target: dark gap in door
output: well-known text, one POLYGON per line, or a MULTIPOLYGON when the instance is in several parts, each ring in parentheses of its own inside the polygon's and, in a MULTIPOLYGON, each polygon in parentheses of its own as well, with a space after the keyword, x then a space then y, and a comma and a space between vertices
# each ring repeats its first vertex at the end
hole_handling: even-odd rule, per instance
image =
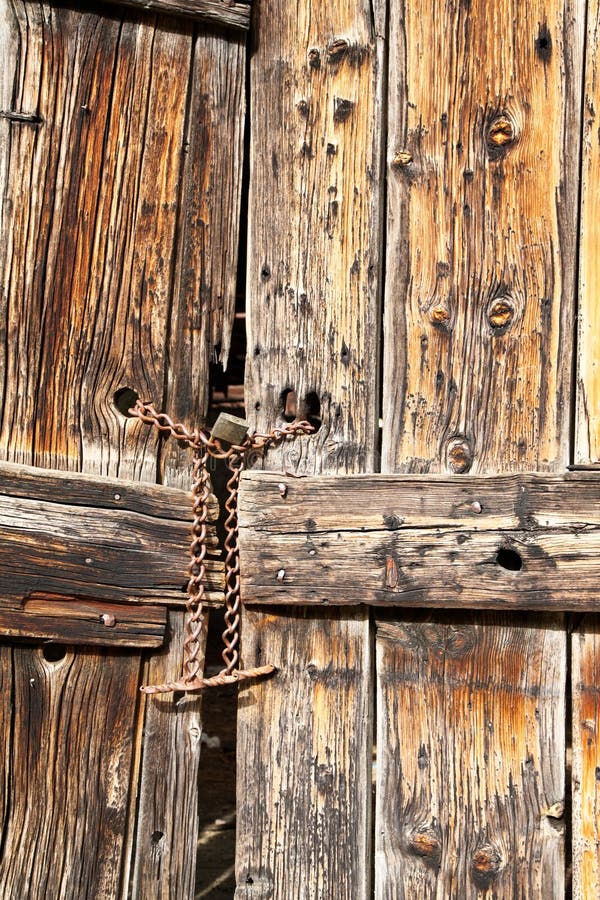
MULTIPOLYGON (((196 900, 231 900, 235 890, 236 775, 237 691, 235 687, 207 689, 203 694, 202 709, 203 732, 199 779, 199 829, 195 893, 196 900)), ((235 314, 229 356, 226 369, 219 361, 211 364, 209 406, 206 424, 212 426, 222 411, 245 419, 245 395, 244 382, 247 345, 246 330, 246 284, 249 172, 249 54, 247 54, 245 136, 235 314)), ((210 610, 205 669, 207 676, 216 675, 223 666, 221 654, 223 648, 221 636, 225 626, 222 608, 210 610)), ((217 464, 211 474, 214 492, 219 501, 220 513, 217 529, 221 548, 224 540, 224 509, 228 471, 223 464, 217 464)))

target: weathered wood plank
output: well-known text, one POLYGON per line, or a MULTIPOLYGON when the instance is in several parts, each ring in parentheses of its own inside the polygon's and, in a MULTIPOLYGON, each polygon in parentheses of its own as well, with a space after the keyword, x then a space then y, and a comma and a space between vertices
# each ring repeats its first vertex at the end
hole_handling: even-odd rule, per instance
MULTIPOLYGON (((172 351, 167 338, 178 329, 172 308, 183 281, 180 260, 201 271, 203 242, 188 253, 183 225, 183 200, 212 215, 199 201, 205 182, 186 178, 190 133, 202 151, 202 136, 210 136, 216 151, 205 158, 208 173, 218 153, 223 171, 230 149, 227 124, 211 67, 210 48, 222 47, 216 70, 226 71, 227 39, 199 37, 192 23, 130 10, 122 17, 113 6, 87 10, 39 4, 1 2, 0 37, 5 54, 0 80, 0 185, 3 201, 0 211, 0 395, 0 455, 14 461, 151 481, 163 476, 157 435, 125 414, 134 397, 126 388, 163 406, 174 370, 192 366, 184 353, 167 368, 172 351)), ((138 801, 137 780, 144 765, 171 752, 174 737, 164 718, 154 729, 149 710, 159 709, 160 701, 139 705, 140 656, 136 656, 136 679, 121 679, 119 695, 96 696, 97 668, 119 681, 119 666, 110 655, 76 655, 85 673, 87 692, 78 702, 105 711, 117 703, 135 738, 135 755, 124 757, 119 790, 110 796, 119 830, 110 843, 112 881, 105 893, 82 886, 63 896, 125 896, 130 886, 129 863, 135 851, 135 813, 138 801)), ((157 896, 178 870, 177 897, 192 896, 195 855, 197 741, 177 753, 174 770, 139 801, 165 810, 167 821, 178 811, 177 827, 166 828, 164 842, 173 850, 171 863, 138 883, 143 900, 157 896)), ((27 783, 17 758, 2 847, 13 868, 26 874, 30 859, 21 859, 20 814, 28 805, 27 783)), ((79 852, 65 821, 66 811, 78 810, 78 797, 69 781, 64 806, 40 806, 40 830, 64 833, 63 857, 66 861, 79 852)), ((74 762, 63 756, 56 765, 77 769, 102 802, 103 788, 85 740, 68 746, 74 762)), ((48 673, 49 705, 59 708, 74 687, 48 673)), ((179 674, 181 613, 168 648, 169 676, 179 674)), ((45 729, 46 707, 23 707, 23 713, 45 729)), ((179 730, 199 728, 197 709, 180 715, 179 730)), ((102 730, 106 755, 118 746, 119 736, 102 730)), ((227 275, 236 268, 235 247, 228 250, 227 275)), ((232 57, 243 68, 243 56, 236 41, 232 57)), ((96 835, 93 807, 85 831, 96 835)), ((195 327, 203 315, 188 297, 186 308, 195 308, 195 327)), ((187 487, 187 472, 168 482, 187 487)), ((222 290, 215 279, 216 307, 222 290)), ((151 663, 143 679, 153 681, 151 663)), ((141 835, 138 852, 147 852, 141 835)))
MULTIPOLYGON (((219 360, 226 366, 234 318, 244 133, 246 48, 243 38, 226 39, 217 32, 196 33, 191 60, 189 108, 186 125, 174 266, 168 367, 164 409, 191 428, 203 423, 208 409, 210 364, 219 360)), ((182 698, 146 697, 144 705, 137 820, 130 833, 135 842, 132 890, 133 898, 167 900, 174 896, 190 899, 194 894, 198 821, 198 771, 200 763, 201 696, 182 698)), ((147 657, 144 669, 144 684, 156 684, 181 675, 184 615, 170 611, 170 643, 166 653, 147 657)), ((166 485, 188 488, 191 476, 190 452, 171 439, 163 445, 160 461, 162 477, 166 485)), ((214 597, 208 576, 208 597, 214 597)))
MULTIPOLYGON (((140 664, 139 654, 77 651, 55 661, 46 660, 42 650, 16 647, 2 651, 12 655, 13 693, 11 703, 11 728, 4 730, 1 738, 10 748, 10 762, 7 779, 10 796, 8 812, 3 821, 3 848, 0 864, 0 892, 4 897, 97 898, 108 900, 119 895, 120 861, 128 798, 134 723, 129 698, 137 694, 140 664)), ((3 757, 8 753, 5 743, 3 757)))
MULTIPOLYGON (((27 600, 37 592, 48 592, 68 598, 88 599, 116 603, 156 603, 182 605, 185 599, 183 590, 189 558, 190 496, 183 491, 159 486, 139 487, 132 483, 68 476, 60 477, 58 473, 40 474, 38 492, 33 468, 1 464, 0 469, 0 606, 28 613, 27 600)), ((223 590, 223 565, 214 557, 207 564, 209 586, 216 592, 223 590)), ((15 628, 22 627, 28 616, 16 616, 15 628)), ((140 611, 140 624, 149 613, 140 611)), ((74 644, 81 642, 73 631, 74 644)), ((8 622, 4 616, 0 630, 8 622)))
POLYGON ((128 605, 43 593, 32 595, 24 601, 23 608, 3 608, 0 612, 0 633, 3 639, 11 637, 51 640, 75 646, 82 645, 94 645, 120 647, 159 647, 164 643, 166 629, 167 613, 165 606, 128 605))
POLYGON ((589 0, 587 5, 586 64, 584 89, 579 258, 578 325, 576 354, 577 360, 577 378, 574 459, 578 463, 600 462, 600 379, 598 371, 597 341, 600 325, 597 291, 600 280, 600 271, 597 249, 600 238, 600 225, 597 214, 600 197, 600 149, 598 141, 598 112, 600 100, 599 60, 600 46, 600 3, 596 0, 589 0))
MULTIPOLYGON (((390 5, 388 193, 384 384, 383 471, 470 473, 560 469, 568 460, 579 139, 580 78, 585 5, 581 0, 448 4, 420 1, 390 5)), ((391 635, 378 637, 380 691, 395 671, 411 671, 418 700, 405 743, 399 743, 397 722, 383 719, 378 730, 377 897, 477 897, 487 890, 500 897, 564 896, 563 821, 540 816, 540 804, 563 802, 565 636, 554 618, 523 619, 469 614, 469 626, 482 628, 487 646, 500 649, 486 655, 476 643, 452 661, 451 636, 461 621, 434 614, 428 622, 415 623, 412 641, 404 646, 391 635), (402 849, 382 837, 416 832, 425 825, 439 826, 440 861, 413 854, 409 869, 402 849), (499 752, 487 754, 483 741, 473 750, 472 735, 485 736, 491 721, 499 752), (434 749, 426 765, 419 769, 419 743, 434 749), (441 686, 429 681, 439 653, 441 686), (400 818, 401 797, 413 799, 400 818), (392 785, 402 769, 402 793, 392 785), (509 697, 494 687, 506 680, 509 697), (511 655, 502 661, 502 647, 511 647, 511 655)))
POLYGON ((105 2, 144 11, 187 18, 206 23, 215 24, 229 28, 247 30, 250 25, 251 9, 250 0, 239 2, 232 0, 105 0, 105 2))
POLYGON ((560 474, 519 473, 499 476, 405 475, 324 476, 295 478, 285 474, 254 471, 245 471, 240 478, 239 519, 242 545, 251 530, 267 534, 336 532, 340 530, 368 532, 382 530, 395 531, 410 528, 440 528, 449 527, 482 530, 600 525, 600 473, 577 471, 560 474))
MULTIPOLYGON (((178 228, 179 237, 173 284, 174 293, 165 407, 174 418, 192 428, 204 423, 209 401, 210 363, 220 362, 226 367, 235 311, 241 184, 243 167, 245 108, 245 43, 242 39, 226 40, 217 34, 196 35, 192 64, 190 108, 186 130, 186 155, 182 174, 181 201, 178 228)), ((167 484, 187 487, 190 476, 190 451, 172 440, 165 444, 160 463, 167 484)))
POLYGON ((573 876, 572 895, 575 900, 582 900, 597 895, 600 884, 600 798, 599 794, 600 748, 598 740, 598 729, 600 722, 599 686, 600 680, 600 633, 598 616, 586 616, 572 635, 572 694, 573 702, 572 805, 573 813, 572 818, 573 876))
MULTIPOLYGON (((564 808, 564 758, 545 737, 562 729, 565 715, 565 654, 548 654, 533 617, 523 617, 518 629, 511 618, 496 619, 495 627, 471 617, 437 614, 433 620, 421 612, 401 622, 380 618, 377 625, 377 644, 379 732, 388 743, 378 745, 376 896, 390 898, 466 897, 536 897, 562 898, 562 885, 547 857, 562 855, 562 819, 564 808), (514 712, 514 728, 507 721, 508 709, 514 712), (527 819, 523 819, 523 797, 527 798, 527 819), (476 775, 468 786, 466 771, 476 775), (441 889, 442 880, 457 887, 441 889)), ((553 625, 560 630, 560 618, 553 625)))
MULTIPOLYGON (((201 718, 201 695, 144 697, 142 718, 144 735, 140 768, 139 803, 135 810, 135 858, 131 896, 140 900, 150 897, 165 900, 194 897, 194 890, 198 810, 197 772, 200 758, 201 718)), ((170 642, 167 648, 147 659, 144 672, 144 683, 160 683, 181 674, 184 621, 182 614, 176 611, 169 611, 170 642)))
MULTIPOLYGON (((597 465, 600 460, 600 380, 598 370, 598 289, 600 282, 597 247, 600 233, 597 213, 600 196, 600 154, 598 142, 598 110, 600 102, 599 60, 600 42, 600 2, 593 0, 587 4, 586 59, 583 107, 579 267, 578 322, 576 356, 576 403, 573 457, 578 464, 597 465)), ((572 893, 574 900, 600 895, 600 807, 598 793, 600 765, 600 707, 598 703, 598 679, 600 668, 599 618, 590 614, 578 620, 571 636, 572 752, 572 893)))
POLYGON ((575 472, 564 476, 522 475, 495 477, 441 476, 353 476, 292 479, 284 475, 250 472, 243 475, 239 509, 242 592, 244 603, 375 604, 424 607, 513 608, 547 610, 587 610, 600 608, 597 587, 600 575, 600 478, 592 473, 575 472))
MULTIPOLYGON (((251 179, 249 204, 247 414, 253 427, 263 431, 295 415, 310 416, 322 426, 314 437, 297 440, 268 455, 265 466, 309 473, 370 471, 375 467, 378 414, 377 349, 383 177, 381 172, 384 2, 332 3, 304 0, 292 5, 265 0, 257 4, 251 72, 251 179)), ((370 895, 370 832, 372 727, 369 614, 360 610, 314 618, 297 610, 276 615, 245 610, 243 620, 243 663, 250 666, 269 661, 282 667, 276 678, 241 690, 239 712, 237 898, 253 898, 326 896, 362 900, 370 895)))

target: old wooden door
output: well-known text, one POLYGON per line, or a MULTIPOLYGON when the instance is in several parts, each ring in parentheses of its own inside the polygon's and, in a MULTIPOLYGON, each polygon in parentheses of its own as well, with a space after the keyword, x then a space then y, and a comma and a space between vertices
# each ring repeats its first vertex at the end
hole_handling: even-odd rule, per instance
MULTIPOLYGON (((0 3, 0 330, 1 416, 0 420, 2 563, 0 751, 2 756, 0 896, 8 898, 192 897, 194 884, 200 725, 198 699, 143 699, 139 685, 179 675, 188 497, 189 458, 176 445, 166 448, 126 413, 136 395, 167 407, 190 424, 199 422, 206 410, 209 360, 226 354, 234 303, 244 105, 244 48, 249 6, 212 0, 137 2, 98 6, 5 0, 0 3), (12 642, 9 635, 29 636, 29 642, 12 642), (182 553, 172 543, 179 532, 182 553)), ((213 589, 221 588, 218 562, 214 562, 213 589)))
MULTIPOLYGON (((387 504, 378 493, 312 479, 247 477, 242 488, 243 595, 246 602, 289 602, 289 607, 247 607, 244 618, 244 663, 277 665, 277 677, 243 689, 240 700, 237 894, 238 898, 529 898, 596 897, 600 895, 598 784, 598 618, 565 616, 566 598, 553 604, 562 563, 537 555, 545 581, 544 612, 485 612, 486 607, 535 606, 534 586, 524 602, 515 559, 491 555, 500 588, 479 591, 477 566, 459 592, 446 589, 477 526, 454 525, 453 545, 444 557, 439 529, 464 514, 474 519, 529 489, 526 480, 503 482, 477 499, 474 475, 546 472, 541 493, 582 482, 559 478, 570 462, 599 463, 598 241, 600 166, 597 119, 599 4, 594 0, 406 0, 287 4, 257 0, 250 73, 252 131, 248 267, 249 345, 246 387, 248 414, 261 431, 284 419, 291 391, 300 413, 322 419, 318 433, 268 456, 267 468, 300 476, 378 472, 453 475, 457 503, 423 506, 428 487, 406 479, 403 510, 393 506, 399 480, 389 479, 387 504), (460 612, 394 610, 394 604, 411 605, 410 568, 421 578, 411 603, 463 607, 460 612), (371 612, 357 601, 372 572, 377 574, 362 598, 380 605, 371 612), (419 544, 409 527, 431 528, 419 544), (396 547, 383 580, 392 531, 396 547)), ((597 526, 593 502, 587 512, 571 507, 571 524, 592 533, 597 526)), ((509 515, 536 530, 528 501, 509 515)), ((562 552, 581 562, 573 527, 562 552)), ((584 609, 593 609, 597 570, 584 609)), ((524 551, 520 563, 526 580, 530 558, 524 551)))

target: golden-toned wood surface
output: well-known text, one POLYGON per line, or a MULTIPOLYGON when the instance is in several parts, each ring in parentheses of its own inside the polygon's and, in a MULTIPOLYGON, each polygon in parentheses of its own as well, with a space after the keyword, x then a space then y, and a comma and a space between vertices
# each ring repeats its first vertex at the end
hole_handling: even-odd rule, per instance
MULTIPOLYGON (((153 482, 164 478, 169 485, 187 487, 190 456, 181 457, 188 471, 180 474, 160 456, 157 434, 124 414, 133 399, 125 387, 161 406, 168 402, 190 426, 203 414, 211 344, 195 344, 193 375, 180 373, 192 365, 185 353, 175 357, 170 340, 191 344, 204 314, 227 334, 233 316, 232 280, 236 267, 238 205, 234 191, 219 195, 219 213, 213 218, 204 196, 214 165, 219 172, 241 167, 236 139, 244 107, 237 100, 243 79, 243 54, 237 37, 229 54, 226 36, 203 37, 191 22, 108 6, 94 12, 40 4, 4 2, 0 7, 0 40, 5 52, 0 81, 0 328, 0 455, 10 461, 153 482), (223 235, 236 238, 225 262, 220 262, 202 296, 188 271, 207 271, 201 255, 222 243, 223 235), (210 242, 196 237, 202 226, 183 207, 198 210, 210 242), (224 90, 224 72, 237 80, 224 90), (189 385, 182 401, 176 383, 189 385)), ((136 897, 192 896, 194 879, 199 749, 199 701, 180 706, 177 716, 163 717, 160 698, 139 702, 139 684, 167 671, 170 678, 180 673, 182 613, 172 613, 171 640, 159 663, 133 654, 74 654, 75 666, 46 667, 47 704, 37 704, 35 692, 19 694, 19 715, 10 707, 2 737, 14 770, 3 834, 2 857, 12 869, 0 868, 0 893, 22 897, 113 897, 127 894, 136 853, 147 853, 152 812, 162 824, 153 852, 160 865, 136 867, 136 897), (59 833, 57 855, 43 892, 29 876, 41 862, 28 851, 29 823, 25 813, 31 799, 21 752, 33 727, 53 734, 49 709, 76 720, 82 706, 95 711, 94 727, 82 732, 73 724, 53 756, 40 745, 40 766, 46 766, 46 786, 34 790, 45 799, 36 811, 39 844, 59 833), (77 783, 96 793, 82 832, 76 828, 81 804, 77 783), (167 758, 183 734, 189 735, 155 781, 144 774, 144 766, 167 758), (89 883, 85 874, 95 859, 105 860, 111 874, 89 883), (121 731, 104 727, 100 719, 116 712, 122 719, 121 731), (100 826, 104 807, 118 824, 114 833, 100 826), (116 791, 98 768, 103 757, 118 787, 116 791), (67 894, 57 870, 70 880, 67 894)), ((6 648, 17 681, 35 662, 39 650, 6 648)))
MULTIPOLYGON (((266 466, 300 473, 372 471, 375 465, 378 410, 377 366, 378 294, 382 176, 381 170, 384 3, 325 3, 309 0, 291 4, 256 0, 251 71, 251 162, 248 264, 248 356, 245 399, 252 426, 265 430, 296 414, 323 420, 315 437, 299 438, 267 456, 266 466)), ((237 898, 306 897, 366 898, 370 893, 371 711, 369 617, 363 610, 312 618, 301 610, 283 610, 276 615, 246 610, 243 617, 243 663, 248 666, 270 662, 281 667, 274 678, 241 689, 238 741, 238 795, 237 898)))
MULTIPOLYGON (((442 4, 426 1, 391 5, 388 123, 388 241, 386 261, 383 470, 464 473, 559 469, 567 463, 577 221, 580 83, 584 2, 561 1, 442 4)), ((563 897, 564 887, 564 688, 566 637, 557 620, 469 615, 469 628, 482 637, 453 656, 451 630, 460 630, 460 620, 434 614, 413 625, 411 641, 403 641, 407 620, 379 621, 377 647, 379 696, 384 706, 407 687, 402 672, 409 671, 418 706, 408 728, 405 716, 380 718, 376 828, 376 897, 478 897, 485 888, 498 897, 563 897), (490 752, 473 752, 473 736, 490 735, 490 752)))
MULTIPOLYGON (((579 271, 575 433, 573 453, 575 462, 581 464, 597 464, 600 459, 600 379, 598 334, 600 329, 600 304, 597 299, 600 276, 598 248, 600 237, 598 211, 600 200, 600 149, 598 141, 598 115, 600 100, 600 2, 591 0, 587 3, 586 54, 583 101, 579 271)), ((600 711, 598 700, 600 663, 599 616, 589 615, 575 620, 571 637, 572 685, 572 891, 574 900, 583 900, 600 895, 600 756, 598 737, 600 729, 600 711)))

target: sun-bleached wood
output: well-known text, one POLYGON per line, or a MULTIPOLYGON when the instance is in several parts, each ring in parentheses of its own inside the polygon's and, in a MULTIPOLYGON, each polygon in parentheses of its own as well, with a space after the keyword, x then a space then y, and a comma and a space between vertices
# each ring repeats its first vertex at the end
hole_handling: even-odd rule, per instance
MULTIPOLYGON (((584 0, 443 4, 420 0, 390 6, 388 184, 383 415, 383 471, 468 473, 560 470, 569 461, 570 387, 575 286, 580 98, 584 0)), ((541 815, 541 805, 563 803, 565 635, 554 618, 522 619, 469 613, 470 626, 484 629, 487 646, 512 647, 504 677, 499 658, 473 645, 452 664, 450 640, 459 623, 435 613, 414 627, 411 641, 394 649, 394 630, 377 639, 380 702, 389 703, 403 681, 387 691, 395 671, 410 670, 420 702, 410 729, 391 716, 379 721, 378 750, 376 897, 477 897, 485 887, 500 898, 564 895, 564 820, 541 815), (443 848, 427 858, 427 837, 410 850, 410 835, 440 825, 443 848), (498 738, 491 753, 471 751, 468 734, 485 735, 489 722, 498 738), (449 662, 440 668, 441 685, 430 680, 436 653, 449 662), (419 768, 419 745, 452 748, 429 754, 419 768), (505 678, 511 699, 493 687, 505 678), (530 767, 538 794, 527 789, 530 767), (500 811, 510 806, 511 822, 500 811), (455 807, 452 796, 465 799, 455 807)))
MULTIPOLYGON (((300 473, 370 471, 375 467, 377 446, 380 229, 383 180, 381 172, 384 2, 326 3, 310 0, 289 4, 263 0, 255 5, 251 75, 251 139, 248 268, 248 345, 246 407, 251 426, 263 431, 283 422, 292 408, 323 422, 315 436, 299 438, 268 454, 264 465, 300 473)), ((241 689, 238 737, 238 838, 236 870, 236 898, 328 896, 364 900, 370 895, 370 835, 372 726, 369 617, 363 610, 318 617, 300 610, 278 614, 245 610, 242 624, 244 665, 279 664, 282 671, 272 679, 241 689)))
POLYGON ((461 476, 353 476, 292 479, 287 476, 248 472, 242 478, 239 512, 242 596, 245 603, 316 604, 342 605, 359 603, 421 607, 502 608, 549 610, 594 610, 600 608, 600 473, 576 472, 567 475, 461 476))
MULTIPOLYGON (((578 323, 576 353, 576 402, 573 456, 577 464, 597 464, 600 460, 600 381, 598 335, 600 327, 598 295, 600 276, 598 248, 600 226, 597 213, 600 200, 600 147, 598 141, 598 113, 600 102, 600 3, 596 0, 587 3, 586 56, 583 105, 579 268, 578 323)), ((600 707, 598 703, 598 680, 600 668, 599 616, 588 615, 575 621, 571 637, 572 663, 572 838, 572 900, 583 900, 600 894, 600 798, 598 792, 600 765, 600 707)))

